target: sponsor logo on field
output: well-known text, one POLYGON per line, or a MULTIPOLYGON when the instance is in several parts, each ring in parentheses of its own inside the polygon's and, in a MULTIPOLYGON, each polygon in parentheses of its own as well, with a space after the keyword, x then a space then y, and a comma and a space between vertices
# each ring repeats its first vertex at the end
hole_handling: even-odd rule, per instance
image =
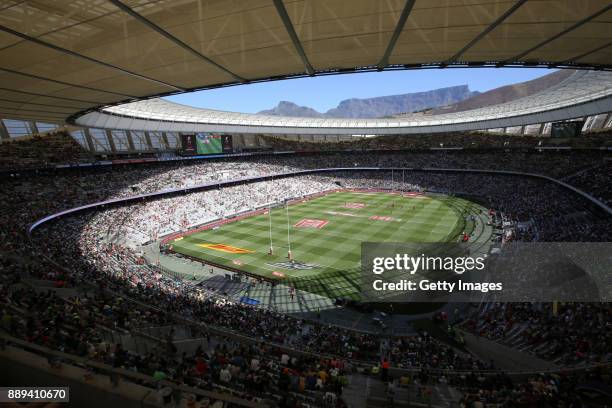
POLYGON ((328 220, 310 219, 303 219, 294 225, 294 227, 301 228, 315 228, 319 229, 322 228, 330 222, 328 220))
POLYGON ((287 262, 282 262, 268 263, 267 265, 278 268, 288 269, 295 270, 308 270, 313 269, 319 267, 319 266, 320 265, 303 263, 298 261, 285 261, 287 262))
POLYGON ((198 244, 198 246, 205 248, 223 252, 237 254, 243 254, 254 253, 255 251, 250 250, 236 247, 228 245, 222 244, 204 243, 206 244, 198 244))
POLYGON ((375 215, 368 218, 371 220, 388 221, 393 221, 394 219, 393 217, 387 216, 379 216, 375 215))
POLYGON ((275 271, 273 271, 272 274, 274 276, 282 278, 285 278, 286 276, 283 272, 275 271))
POLYGON ((358 209, 366 207, 366 205, 365 203, 355 202, 348 202, 343 205, 344 208, 354 209, 358 209))

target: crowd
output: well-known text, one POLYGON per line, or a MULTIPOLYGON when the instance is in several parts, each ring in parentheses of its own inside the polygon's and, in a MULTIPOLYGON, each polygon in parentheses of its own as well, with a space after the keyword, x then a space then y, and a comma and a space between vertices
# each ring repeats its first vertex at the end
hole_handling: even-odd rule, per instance
POLYGON ((358 138, 354 137, 348 140, 331 141, 326 138, 308 140, 307 136, 299 140, 289 137, 279 137, 265 136, 261 137, 265 144, 281 151, 318 152, 333 150, 344 151, 377 150, 427 150, 433 148, 494 149, 530 149, 563 147, 582 148, 595 148, 609 146, 610 140, 608 131, 582 134, 581 137, 560 139, 551 138, 549 134, 543 136, 484 132, 465 132, 407 135, 394 135, 374 137, 358 138))
POLYGON ((16 169, 44 167, 54 165, 70 164, 91 162, 95 160, 94 156, 82 148, 67 132, 61 130, 41 135, 27 136, 9 140, 2 140, 0 143, 0 170, 11 170, 16 169))
MULTIPOLYGON (((265 204, 281 202, 287 199, 329 190, 338 187, 330 180, 326 180, 316 177, 300 177, 298 184, 289 179, 256 183, 255 187, 251 184, 244 184, 224 188, 192 193, 188 195, 164 198, 159 200, 143 202, 136 205, 116 208, 96 214, 87 224, 92 227, 89 238, 113 235, 109 238, 120 237, 128 242, 140 244, 161 236, 209 221, 256 208, 265 204), (104 226, 114 226, 107 229, 108 234, 100 233, 104 226), (116 220, 121 220, 118 226, 116 220)), ((85 253, 96 248, 97 242, 91 248, 83 249, 85 253)))
POLYGON ((487 207, 496 209, 503 214, 506 220, 511 220, 515 223, 531 223, 535 228, 526 229, 520 236, 521 241, 568 242, 608 242, 611 238, 611 220, 590 208, 587 204, 577 205, 577 196, 568 193, 564 188, 545 180, 507 175, 508 176, 480 174, 415 172, 410 174, 408 183, 391 182, 390 174, 385 173, 361 175, 353 172, 343 174, 342 186, 350 187, 364 186, 371 188, 408 188, 414 190, 427 190, 455 194, 459 193, 472 197, 478 197, 487 207))
POLYGON ((604 388, 609 376, 609 368, 598 369, 576 372, 564 372, 553 374, 540 374, 530 376, 523 381, 511 381, 509 377, 501 373, 491 376, 472 374, 453 379, 453 381, 464 393, 459 405, 462 408, 506 407, 539 408, 564 408, 594 406, 607 406, 607 400, 591 392, 595 389, 604 388))
MULTIPOLYGON (((277 344, 322 353, 334 350, 341 357, 357 360, 376 361, 380 347, 379 340, 371 335, 302 322, 293 318, 264 309, 256 308, 194 291, 192 287, 165 276, 152 266, 143 264, 142 259, 129 247, 116 244, 108 239, 107 232, 119 220, 121 225, 131 224, 133 229, 147 228, 146 213, 161 212, 170 205, 180 218, 195 206, 202 206, 205 210, 210 203, 205 198, 207 192, 189 194, 177 202, 162 200, 137 205, 125 213, 124 207, 97 214, 93 219, 89 216, 72 217, 44 229, 41 234, 44 238, 45 252, 53 259, 64 261, 63 265, 78 265, 80 271, 85 272, 89 279, 99 279, 100 271, 120 281, 117 290, 128 288, 130 297, 139 299, 148 304, 164 304, 166 309, 184 316, 193 316, 207 324, 229 329, 277 344), (66 242, 65 236, 75 237, 66 242)), ((304 176, 297 179, 293 178, 258 183, 254 186, 236 186, 214 191, 216 199, 225 200, 232 197, 235 208, 244 209, 264 203, 271 198, 278 200, 332 188, 338 186, 324 177, 304 176), (260 193, 269 190, 270 195, 260 193)), ((428 363, 424 355, 412 365, 403 363, 406 368, 428 363)), ((436 351, 446 352, 443 346, 430 339, 428 343, 437 345, 436 351)), ((234 207, 230 205, 222 215, 230 214, 234 207)), ((406 348, 405 354, 413 352, 406 348)))
POLYGON ((608 346, 612 340, 612 333, 609 329, 609 325, 612 320, 612 311, 607 304, 595 303, 574 303, 554 305, 547 303, 496 303, 483 305, 482 310, 463 324, 465 328, 476 334, 531 353, 541 358, 553 361, 565 366, 578 364, 587 365, 611 361, 612 354, 608 346))
MULTIPOLYGON (((422 172, 391 173, 346 172, 285 178, 139 202, 64 218, 40 229, 31 244, 24 232, 30 222, 56 211, 95 201, 225 180, 311 168, 328 167, 377 166, 498 169, 543 173, 558 177, 593 168, 593 163, 604 159, 600 154, 500 154, 434 153, 414 154, 376 154, 264 157, 238 161, 228 159, 187 164, 173 163, 106 169, 43 173, 9 177, 0 181, 10 199, 0 203, 2 273, 6 278, 2 285, 2 326, 18 336, 47 346, 153 374, 160 372, 176 381, 216 387, 227 386, 242 395, 251 395, 265 382, 279 401, 313 390, 315 398, 338 396, 349 361, 365 361, 373 365, 381 356, 382 340, 374 335, 296 319, 267 310, 233 302, 207 290, 198 291, 146 264, 129 243, 140 243, 175 230, 271 202, 339 187, 394 188, 459 193, 475 196, 516 222, 530 222, 536 227, 518 238, 522 240, 563 241, 610 241, 611 223, 583 199, 550 182, 524 177, 460 173, 422 172), (226 349, 201 350, 192 355, 164 357, 165 349, 156 356, 130 355, 118 345, 109 345, 99 336, 105 330, 128 329, 172 323, 176 315, 256 339, 258 346, 227 345, 226 349), (91 284, 102 288, 88 295, 68 301, 46 294, 34 294, 18 282, 21 275, 51 280, 58 286, 81 287, 91 284), (283 346, 331 357, 292 361, 280 355, 270 359, 270 345, 283 346), (12 307, 32 312, 22 319, 15 316, 12 307), (45 322, 57 323, 48 328, 45 322)), ((505 310, 491 314, 486 324, 471 329, 501 342, 514 325, 522 326, 522 339, 534 349, 548 351, 540 356, 571 365, 609 359, 602 348, 608 343, 609 306, 563 306, 555 316, 543 305, 512 314, 510 320, 505 310)), ((433 369, 477 370, 487 366, 482 361, 422 334, 392 340, 387 355, 395 367, 433 369)))
POLYGON ((609 182, 612 178, 612 164, 610 160, 606 160, 601 163, 596 164, 592 167, 586 169, 564 179, 568 183, 587 192, 591 192, 593 196, 609 206, 612 206, 612 183, 609 182))
MULTIPOLYGON (((133 304, 111 296, 101 290, 96 290, 89 295, 72 297, 68 299, 61 298, 52 291, 38 292, 13 280, 2 284, 0 291, 5 303, 0 310, 1 328, 12 335, 49 348, 104 363, 110 366, 148 375, 158 380, 169 380, 176 383, 236 396, 243 399, 269 403, 275 406, 293 407, 300 401, 313 401, 320 406, 323 399, 332 397, 334 404, 329 406, 342 406, 342 401, 337 397, 346 381, 345 374, 347 369, 344 360, 291 356, 263 343, 257 343, 249 346, 229 339, 209 339, 192 353, 177 353, 172 345, 171 336, 161 341, 146 354, 139 354, 125 349, 121 343, 113 343, 108 333, 114 330, 130 331, 133 335, 141 324, 161 324, 169 322, 165 313, 135 308, 133 304)), ((3 278, 18 279, 18 275, 3 273, 3 278)))
MULTIPOLYGON (((440 134, 398 135, 350 139, 334 142, 326 139, 322 142, 299 140, 279 137, 257 136, 259 145, 270 151, 324 152, 333 151, 357 152, 362 151, 386 151, 390 152, 405 150, 426 152, 433 148, 459 148, 468 149, 468 154, 474 155, 477 150, 495 149, 521 155, 519 150, 536 152, 538 148, 554 148, 558 147, 591 148, 606 147, 610 145, 609 131, 604 131, 585 134, 578 138, 560 139, 556 138, 480 132, 460 132, 440 134)), ((0 143, 0 171, 20 169, 28 169, 70 164, 91 163, 96 161, 96 157, 75 141, 66 130, 58 130, 47 134, 16 138, 0 143)), ((146 157, 155 159, 154 154, 142 152, 134 157, 142 159, 146 157)), ((123 152, 122 156, 113 157, 113 152, 105 152, 109 159, 130 157, 123 152)))

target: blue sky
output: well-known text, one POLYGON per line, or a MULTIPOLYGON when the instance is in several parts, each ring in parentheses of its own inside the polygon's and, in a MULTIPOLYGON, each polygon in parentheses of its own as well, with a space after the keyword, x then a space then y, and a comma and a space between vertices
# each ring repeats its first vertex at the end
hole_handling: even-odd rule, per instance
POLYGON ((530 80, 554 71, 549 69, 525 68, 473 68, 469 69, 436 69, 378 72, 336 75, 310 78, 303 78, 237 86, 213 90, 202 91, 168 97, 169 100, 193 106, 231 111, 253 113, 274 107, 279 101, 286 100, 324 112, 334 107, 342 100, 352 98, 364 98, 424 91, 455 85, 468 84, 471 90, 484 91, 504 85, 530 80))

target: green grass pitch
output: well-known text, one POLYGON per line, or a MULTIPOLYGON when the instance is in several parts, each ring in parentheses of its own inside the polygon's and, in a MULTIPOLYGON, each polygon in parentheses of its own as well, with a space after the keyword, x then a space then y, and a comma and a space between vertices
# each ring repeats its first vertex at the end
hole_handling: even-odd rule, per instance
POLYGON ((288 258, 287 209, 283 206, 272 209, 271 213, 255 215, 223 225, 218 228, 200 231, 169 242, 175 252, 213 264, 239 270, 332 298, 339 297, 354 297, 359 290, 361 242, 444 242, 456 240, 458 235, 470 226, 466 225, 464 215, 480 206, 458 197, 438 196, 408 197, 404 195, 381 192, 344 192, 330 192, 329 194, 288 206, 290 244, 294 261, 309 269, 295 269, 287 264, 288 258), (220 244, 248 251, 248 253, 231 253, 201 245, 220 244), (325 223, 321 228, 311 227, 305 220, 314 220, 318 223, 325 223), (271 224, 273 254, 269 255, 270 241, 270 220, 271 224), (376 220, 371 217, 390 217, 376 220))

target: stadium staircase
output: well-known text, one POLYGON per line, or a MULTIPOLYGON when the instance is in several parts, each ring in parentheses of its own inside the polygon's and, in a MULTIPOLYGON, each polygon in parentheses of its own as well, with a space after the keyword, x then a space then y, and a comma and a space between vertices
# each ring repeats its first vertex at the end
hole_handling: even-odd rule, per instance
POLYGON ((476 336, 468 332, 461 332, 465 340, 466 348, 475 355, 486 361, 492 360, 497 368, 510 371, 515 370, 553 370, 560 367, 553 362, 542 359, 537 356, 492 340, 476 336))
POLYGON ((450 406, 455 406, 460 398, 460 393, 453 388, 443 384, 425 387, 412 383, 406 379, 396 379, 391 386, 383 381, 377 376, 362 374, 349 375, 349 383, 343 390, 343 401, 351 408, 383 408, 390 407, 423 408, 427 407, 438 408, 446 408, 450 406), (366 390, 366 398, 364 399, 364 390, 366 390))
MULTIPOLYGON (((542 366, 552 369, 567 365, 568 363, 567 354, 563 352, 563 348, 557 338, 539 339, 528 335, 532 330, 528 322, 517 322, 507 331, 501 327, 496 328, 492 326, 496 322, 488 323, 487 314, 491 312, 498 315, 503 315, 507 304, 482 303, 473 320, 478 322, 474 328, 474 332, 478 333, 484 330, 487 334, 486 340, 495 342, 510 349, 512 353, 516 353, 527 356, 534 361, 539 362, 539 365, 533 368, 538 369, 542 366), (499 310, 493 312, 493 307, 499 307, 499 310)), ((585 360, 578 365, 585 365, 589 363, 585 360)), ((502 322, 500 325, 506 324, 502 322)))

